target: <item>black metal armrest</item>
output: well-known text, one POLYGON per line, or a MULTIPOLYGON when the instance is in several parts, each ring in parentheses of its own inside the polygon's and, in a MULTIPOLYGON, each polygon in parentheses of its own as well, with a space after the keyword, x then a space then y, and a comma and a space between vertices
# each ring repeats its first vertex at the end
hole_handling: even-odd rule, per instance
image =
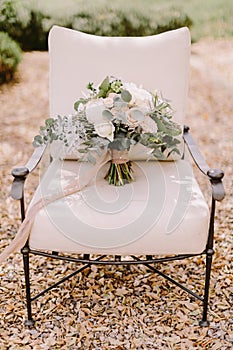
POLYGON ((46 147, 44 144, 43 146, 36 148, 33 153, 26 165, 22 167, 17 167, 12 170, 12 174, 14 178, 11 189, 10 194, 13 199, 19 200, 23 199, 24 184, 27 177, 29 173, 30 173, 36 168, 40 161, 42 157, 46 147))
POLYGON ((207 175, 209 178, 212 186, 212 190, 213 198, 218 201, 219 201, 223 200, 225 196, 225 192, 224 187, 222 181, 223 175, 224 177, 224 173, 222 170, 216 169, 209 169, 208 173, 207 171, 207 175))
POLYGON ((206 162, 199 149, 194 140, 189 132, 189 128, 188 126, 184 126, 183 138, 194 161, 197 166, 201 172, 209 178, 212 188, 212 195, 214 200, 221 201, 225 197, 225 193, 224 188, 222 181, 223 175, 224 177, 224 173, 222 170, 210 168, 206 162))
POLYGON ((29 174, 29 169, 25 167, 17 167, 19 168, 15 168, 12 170, 12 174, 14 178, 14 181, 13 181, 10 194, 13 199, 19 200, 23 198, 24 183, 28 174, 29 174))

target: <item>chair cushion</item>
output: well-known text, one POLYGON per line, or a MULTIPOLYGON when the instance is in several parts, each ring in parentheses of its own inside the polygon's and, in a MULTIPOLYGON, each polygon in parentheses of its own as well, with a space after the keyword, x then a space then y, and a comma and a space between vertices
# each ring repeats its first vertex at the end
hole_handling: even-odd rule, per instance
MULTIPOLYGON (((37 249, 59 251, 72 253, 109 254, 125 255, 136 254, 169 254, 198 253, 204 250, 207 239, 209 216, 209 210, 192 172, 192 168, 187 160, 179 160, 175 162, 152 162, 138 161, 133 164, 135 181, 120 187, 109 185, 104 176, 110 164, 105 164, 91 180, 88 186, 81 191, 57 201, 40 210, 36 216, 32 229, 29 242, 31 248, 37 249)), ((77 176, 86 177, 92 165, 86 162, 54 160, 50 165, 33 199, 32 203, 38 198, 62 189, 77 176)))

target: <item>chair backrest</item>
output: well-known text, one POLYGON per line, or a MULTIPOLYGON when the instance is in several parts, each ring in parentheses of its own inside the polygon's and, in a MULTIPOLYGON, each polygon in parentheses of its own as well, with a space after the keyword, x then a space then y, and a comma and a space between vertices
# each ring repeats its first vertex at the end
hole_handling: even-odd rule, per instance
POLYGON ((99 83, 107 76, 114 76, 141 85, 146 89, 150 91, 159 90, 164 97, 169 99, 175 111, 175 120, 183 125, 188 92, 190 41, 190 36, 189 31, 186 27, 156 35, 141 37, 102 37, 88 34, 58 26, 54 26, 51 30, 49 36, 50 70, 50 110, 51 116, 70 114, 74 113, 73 104, 78 98, 82 96, 88 82, 94 82, 95 85, 99 83))

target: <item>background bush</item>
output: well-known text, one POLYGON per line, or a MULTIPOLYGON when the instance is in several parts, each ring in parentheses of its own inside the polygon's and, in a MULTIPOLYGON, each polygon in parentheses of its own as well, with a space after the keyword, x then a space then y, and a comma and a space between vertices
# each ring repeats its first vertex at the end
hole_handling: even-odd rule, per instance
POLYGON ((70 27, 92 34, 107 36, 143 36, 157 34, 166 31, 184 26, 191 26, 192 22, 190 18, 184 14, 182 14, 178 11, 171 10, 165 14, 160 14, 156 16, 150 16, 137 11, 124 11, 120 9, 110 9, 106 11, 100 9, 95 15, 93 13, 86 11, 80 12, 72 16, 72 23, 70 27))
POLYGON ((3 0, 0 4, 0 31, 4 31, 8 33, 12 38, 18 42, 23 50, 45 50, 47 45, 45 43, 47 36, 47 29, 43 26, 43 21, 47 19, 46 15, 40 11, 30 6, 30 2, 28 3, 15 0, 3 0))
POLYGON ((0 84, 11 80, 21 59, 21 50, 18 44, 11 38, 10 38, 8 34, 4 32, 0 32, 0 84))
POLYGON ((23 50, 46 50, 48 32, 53 24, 61 25, 66 27, 83 31, 92 34, 107 36, 140 36, 151 35, 178 28, 184 26, 190 27, 192 23, 191 19, 184 13, 178 9, 166 7, 166 12, 162 6, 159 11, 154 9, 153 11, 143 10, 139 7, 128 6, 124 6, 110 5, 106 6, 109 2, 103 1, 95 4, 84 1, 74 1, 72 6, 69 7, 69 11, 59 11, 56 7, 56 2, 52 2, 52 8, 46 7, 45 3, 41 2, 36 3, 32 1, 4 0, 0 3, 0 31, 5 31, 19 43, 23 50))

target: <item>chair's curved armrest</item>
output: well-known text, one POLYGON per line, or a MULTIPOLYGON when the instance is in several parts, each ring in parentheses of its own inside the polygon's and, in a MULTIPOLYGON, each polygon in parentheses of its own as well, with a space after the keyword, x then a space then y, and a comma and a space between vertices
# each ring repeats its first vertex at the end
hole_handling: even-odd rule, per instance
POLYGON ((224 188, 222 181, 223 175, 224 177, 224 173, 222 170, 210 168, 206 162, 199 149, 189 132, 189 128, 188 126, 184 126, 183 138, 194 161, 197 166, 202 173, 208 177, 211 183, 212 187, 212 195, 215 200, 220 201, 225 197, 225 193, 224 188))
POLYGON ((29 160, 25 166, 29 171, 30 173, 36 168, 40 161, 42 157, 47 146, 48 145, 42 145, 42 146, 35 148, 35 149, 29 160))
POLYGON ((14 168, 12 171, 12 174, 14 178, 11 189, 10 194, 13 199, 19 200, 23 198, 24 184, 25 181, 29 173, 30 173, 36 168, 40 161, 46 148, 46 145, 43 145, 43 146, 36 148, 33 153, 28 162, 27 162, 25 166, 21 167, 14 168))

